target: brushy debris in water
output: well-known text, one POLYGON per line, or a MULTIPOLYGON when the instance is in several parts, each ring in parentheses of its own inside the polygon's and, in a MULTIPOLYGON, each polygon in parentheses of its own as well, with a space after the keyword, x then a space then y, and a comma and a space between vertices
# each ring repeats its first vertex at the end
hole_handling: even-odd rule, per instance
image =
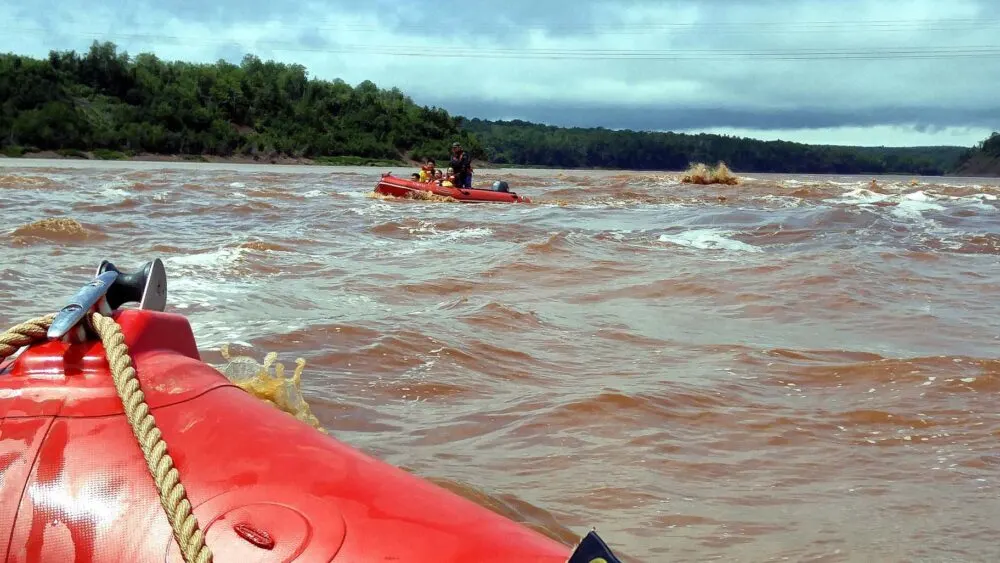
POLYGON ((20 246, 25 246, 40 243, 58 242, 63 243, 82 242, 92 240, 108 238, 105 234, 92 228, 85 226, 75 219, 63 217, 50 217, 17 227, 10 235, 12 244, 20 246))
POLYGON ((223 357, 228 363, 220 367, 214 366, 236 385, 245 391, 323 432, 328 433, 313 414, 301 391, 301 375, 306 361, 302 358, 296 358, 296 367, 291 378, 284 377, 284 365, 276 362, 278 353, 272 351, 266 355, 263 364, 248 356, 231 356, 228 344, 224 344, 220 350, 223 357))
POLYGON ((735 185, 739 184, 739 178, 733 174, 724 162, 720 162, 714 167, 710 168, 702 163, 695 163, 682 175, 680 181, 683 183, 698 184, 703 185, 716 184, 735 185))

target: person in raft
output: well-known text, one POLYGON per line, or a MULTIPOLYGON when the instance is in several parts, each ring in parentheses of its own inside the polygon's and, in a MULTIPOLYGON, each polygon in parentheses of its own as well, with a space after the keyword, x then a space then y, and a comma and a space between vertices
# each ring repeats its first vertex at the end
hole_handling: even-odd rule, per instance
POLYGON ((465 152, 458 141, 452 144, 452 156, 450 162, 450 166, 454 173, 454 183, 457 187, 472 189, 472 174, 471 157, 469 153, 465 152))
POLYGON ((451 169, 449 168, 447 175, 443 174, 442 175, 440 170, 439 172, 440 175, 437 180, 438 184, 444 187, 454 187, 453 180, 454 180, 454 176, 451 169))
POLYGON ((435 175, 436 162, 431 158, 427 158, 419 171, 419 181, 424 182, 429 182, 434 179, 435 175))

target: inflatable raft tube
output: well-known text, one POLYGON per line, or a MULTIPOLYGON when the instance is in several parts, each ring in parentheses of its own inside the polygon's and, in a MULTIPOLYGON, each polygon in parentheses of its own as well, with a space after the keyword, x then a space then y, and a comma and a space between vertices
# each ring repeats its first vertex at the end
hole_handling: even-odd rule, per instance
POLYGON ((374 190, 377 194, 403 198, 418 196, 422 193, 451 198, 464 202, 492 202, 515 203, 530 203, 531 199, 513 192, 474 188, 471 189, 441 186, 434 182, 421 182, 397 177, 387 173, 382 175, 374 190))
POLYGON ((123 274, 104 260, 96 276, 57 315, 35 319, 8 331, 0 344, 0 463, 0 562, 84 562, 207 561, 247 563, 255 561, 386 563, 532 562, 537 563, 617 563, 617 559, 593 530, 573 549, 405 471, 371 457, 248 394, 200 358, 191 326, 184 316, 166 312, 166 278, 161 261, 155 259, 135 274, 123 274), (173 524, 166 514, 183 514, 182 506, 191 506, 186 519, 173 524), (135 301, 140 308, 118 309, 121 304, 135 301))

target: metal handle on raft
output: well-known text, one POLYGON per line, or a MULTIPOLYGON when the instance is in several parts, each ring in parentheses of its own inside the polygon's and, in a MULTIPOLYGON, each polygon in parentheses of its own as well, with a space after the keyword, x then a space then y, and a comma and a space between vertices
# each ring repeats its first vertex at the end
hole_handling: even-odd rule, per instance
POLYGON ((138 271, 131 273, 124 273, 107 260, 103 260, 97 269, 94 280, 84 285, 56 315, 47 332, 47 337, 54 340, 62 338, 77 326, 94 307, 103 308, 100 301, 105 300, 107 309, 112 311, 129 302, 138 302, 140 309, 165 311, 167 290, 165 269, 160 259, 154 259, 141 267, 138 271))
POLYGON ((71 331, 86 315, 92 308, 96 306, 107 293, 119 275, 117 271, 109 271, 96 276, 94 280, 79 289, 70 300, 68 304, 59 311, 47 331, 47 337, 52 340, 61 338, 71 331))

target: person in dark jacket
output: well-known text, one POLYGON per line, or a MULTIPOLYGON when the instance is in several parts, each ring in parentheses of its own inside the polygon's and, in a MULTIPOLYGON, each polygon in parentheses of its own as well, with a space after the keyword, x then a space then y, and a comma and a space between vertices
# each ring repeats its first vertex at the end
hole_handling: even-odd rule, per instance
POLYGON ((454 183, 456 187, 465 188, 472 188, 472 174, 471 157, 469 153, 465 152, 458 141, 452 144, 452 156, 450 162, 450 166, 454 172, 454 183))

